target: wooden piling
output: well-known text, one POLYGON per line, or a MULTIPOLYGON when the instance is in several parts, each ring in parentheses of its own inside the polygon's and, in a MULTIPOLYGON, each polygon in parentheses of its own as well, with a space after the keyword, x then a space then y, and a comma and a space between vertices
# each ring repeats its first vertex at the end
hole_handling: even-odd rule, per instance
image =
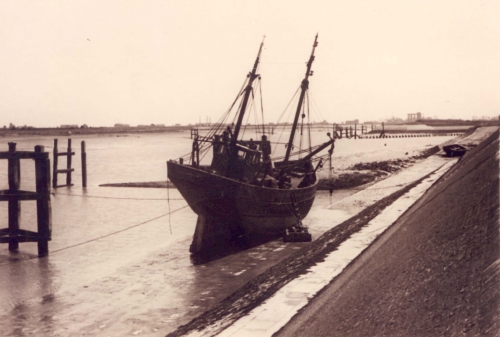
POLYGON ((53 156, 53 167, 52 182, 52 186, 53 188, 57 188, 57 177, 58 157, 58 139, 54 139, 53 156))
MULTIPOLYGON (((37 199, 37 217, 38 241, 38 255, 41 257, 48 255, 49 252, 48 247, 48 242, 51 238, 51 217, 50 194, 50 161, 48 158, 39 157, 35 158, 36 182, 36 192, 41 197, 37 199)), ((44 153, 44 146, 35 146, 35 153, 44 153)))
POLYGON ((70 186, 71 185, 72 175, 72 170, 71 166, 72 162, 71 143, 71 139, 68 139, 67 156, 67 164, 66 181, 66 185, 70 186))
POLYGON ((0 191, 0 201, 8 201, 8 228, 0 229, 0 243, 8 243, 10 252, 18 250, 20 242, 37 242, 39 256, 46 256, 48 253, 48 242, 51 238, 50 184, 50 163, 47 152, 45 154, 43 146, 35 146, 35 152, 16 151, 16 143, 9 143, 9 152, 0 152, 0 159, 8 159, 8 177, 9 189, 0 191), (36 177, 36 192, 20 190, 20 159, 31 159, 35 161, 36 177), (37 220, 38 232, 26 230, 20 228, 20 219, 21 201, 26 201, 31 200, 36 201, 37 207, 37 220))
POLYGON ((86 150, 85 141, 82 141, 81 144, 81 155, 82 175, 82 187, 86 188, 87 186, 87 176, 86 157, 86 150))
MULTIPOLYGON (((20 159, 13 156, 8 157, 8 175, 9 193, 14 194, 19 190, 21 177, 20 174, 20 159)), ((8 227, 11 234, 17 233, 19 229, 20 213, 20 201, 16 199, 12 199, 8 201, 8 227)), ((15 240, 11 240, 9 243, 9 251, 17 251, 19 246, 19 242, 15 240)), ((8 143, 9 149, 9 153, 14 154, 16 151, 16 143, 12 142, 8 143)))

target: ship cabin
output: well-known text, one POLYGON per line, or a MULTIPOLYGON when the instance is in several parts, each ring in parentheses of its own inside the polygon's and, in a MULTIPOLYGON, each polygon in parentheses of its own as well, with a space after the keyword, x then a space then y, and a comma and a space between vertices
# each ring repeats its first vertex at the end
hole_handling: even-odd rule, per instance
POLYGON ((271 157, 271 145, 265 134, 260 141, 248 140, 239 140, 235 145, 237 153, 234 157, 233 161, 230 166, 231 155, 229 134, 225 131, 222 136, 218 135, 214 135, 213 146, 213 158, 210 167, 215 173, 226 176, 233 179, 245 182, 252 182, 258 174, 263 172, 272 168, 271 157))

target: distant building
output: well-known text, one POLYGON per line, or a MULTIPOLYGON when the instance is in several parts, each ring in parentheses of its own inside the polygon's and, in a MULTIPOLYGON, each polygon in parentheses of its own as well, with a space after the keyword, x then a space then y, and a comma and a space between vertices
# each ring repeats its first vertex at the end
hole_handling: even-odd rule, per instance
POLYGON ((410 122, 414 122, 418 120, 422 119, 422 114, 419 112, 415 113, 406 115, 408 116, 407 121, 410 122))
POLYGON ((344 123, 346 124, 359 124, 359 120, 357 119, 353 120, 349 120, 344 123))
POLYGON ((70 129, 79 128, 79 126, 75 124, 73 125, 61 125, 60 128, 66 129, 70 129))
POLYGON ((116 127, 125 127, 127 128, 131 126, 128 124, 117 123, 113 126, 116 127))

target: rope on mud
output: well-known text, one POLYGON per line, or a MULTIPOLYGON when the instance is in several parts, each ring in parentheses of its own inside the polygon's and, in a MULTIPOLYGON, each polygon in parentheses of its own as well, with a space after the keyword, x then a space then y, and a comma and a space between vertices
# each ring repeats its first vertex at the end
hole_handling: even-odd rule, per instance
POLYGON ((55 253, 58 252, 79 246, 92 242, 123 232, 128 230, 148 223, 158 219, 166 216, 183 209, 187 207, 189 207, 189 205, 187 205, 170 212, 169 212, 148 220, 142 222, 125 228, 119 230, 96 238, 92 239, 73 245, 62 248, 57 250, 51 251, 51 253, 55 253))
MULTIPOLYGON (((89 243, 126 231, 130 229, 135 228, 166 216, 186 208, 191 206, 187 205, 177 209, 148 220, 142 222, 122 229, 116 231, 96 238, 92 239, 76 244, 55 250, 49 253, 55 253, 86 244, 89 243)), ((37 256, 33 256, 28 258, 16 261, 17 262, 21 262, 37 258, 40 258, 37 256)), ((196 204, 209 199, 213 196, 210 196, 206 198, 198 201, 197 200, 196 204)), ((5 265, 12 262, 8 262, 6 263, 0 264, 0 266, 5 265)))
MULTIPOLYGON (((95 238, 79 243, 62 248, 56 250, 50 251, 51 254, 59 252, 86 244, 120 233, 140 226, 161 218, 186 208, 190 206, 188 205, 182 207, 161 215, 134 225, 118 230, 99 237, 95 238)), ((37 258, 40 258, 37 256, 33 256, 25 259, 19 260, 15 262, 21 262, 37 258)), ((10 264, 11 262, 0 264, 0 266, 10 264)))
POLYGON ((77 194, 70 194, 60 193, 58 192, 53 194, 56 195, 54 196, 61 195, 73 197, 92 198, 106 199, 127 200, 151 200, 156 201, 161 200, 165 201, 174 200, 186 200, 182 198, 173 198, 175 199, 169 198, 129 198, 111 197, 97 196, 93 196, 77 194))

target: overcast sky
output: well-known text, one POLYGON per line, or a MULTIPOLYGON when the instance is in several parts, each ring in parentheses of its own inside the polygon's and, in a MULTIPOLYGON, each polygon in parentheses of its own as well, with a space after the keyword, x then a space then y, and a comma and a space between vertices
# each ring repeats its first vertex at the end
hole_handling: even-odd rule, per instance
POLYGON ((235 1, 170 1, 122 0, 104 1, 38 1, 2 0, 0 4, 0 126, 7 124, 41 126, 85 123, 91 126, 109 126, 115 123, 142 124, 163 123, 168 125, 194 123, 209 116, 214 122, 228 108, 253 64, 262 36, 266 36, 260 69, 266 122, 276 121, 300 84, 316 33, 319 41, 310 84, 311 94, 322 116, 330 122, 341 122, 347 119, 376 120, 393 116, 405 118, 408 113, 420 112, 429 117, 469 119, 473 116, 499 116, 500 109, 500 1, 422 1, 384 0, 371 1, 293 1, 289 0, 235 1))

